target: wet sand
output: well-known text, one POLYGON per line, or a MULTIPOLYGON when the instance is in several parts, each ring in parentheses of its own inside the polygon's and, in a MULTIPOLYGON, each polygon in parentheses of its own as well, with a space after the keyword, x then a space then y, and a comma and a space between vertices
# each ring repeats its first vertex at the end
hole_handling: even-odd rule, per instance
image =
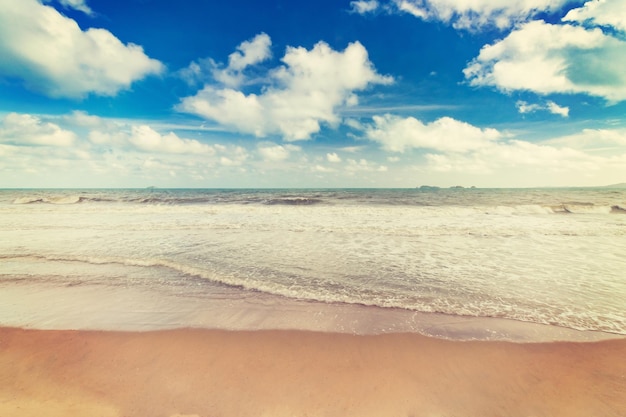
POLYGON ((586 342, 520 343, 485 341, 450 341, 412 334, 357 335, 287 330, 238 331, 187 329, 142 332, 0 329, 0 416, 178 417, 263 416, 368 416, 559 417, 623 417, 626 409, 626 339, 586 342))

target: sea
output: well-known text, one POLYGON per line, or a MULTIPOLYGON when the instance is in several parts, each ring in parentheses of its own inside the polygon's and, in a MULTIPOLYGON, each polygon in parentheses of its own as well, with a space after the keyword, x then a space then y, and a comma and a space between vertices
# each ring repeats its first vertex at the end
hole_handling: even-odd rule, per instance
MULTIPOLYGON (((230 324, 251 318, 234 312, 240 300, 265 306, 319 305, 400 312, 411 317, 433 315, 455 318, 492 318, 545 325, 574 330, 626 335, 626 188, 574 188, 500 189, 422 187, 409 189, 0 189, 0 293, 4 292, 5 309, 0 308, 0 325, 44 326, 67 306, 76 319, 92 313, 89 305, 98 305, 119 321, 158 316, 182 307, 216 306, 211 315, 230 307, 230 324), (127 294, 144 294, 141 304, 134 299, 119 305, 127 294), (148 297, 152 304, 162 301, 158 309, 146 307, 148 297), (76 303, 88 294, 92 301, 76 303), (41 289, 39 298, 31 296, 41 289)), ((197 325, 182 318, 178 325, 197 325)))

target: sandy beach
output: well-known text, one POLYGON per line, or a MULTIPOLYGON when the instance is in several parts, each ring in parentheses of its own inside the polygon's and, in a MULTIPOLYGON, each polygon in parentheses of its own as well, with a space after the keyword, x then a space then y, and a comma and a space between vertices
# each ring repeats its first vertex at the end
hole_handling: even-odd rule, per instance
POLYGON ((0 416, 176 417, 261 416, 480 416, 621 417, 626 409, 626 339, 597 342, 512 343, 508 342, 449 341, 412 334, 357 335, 280 330, 236 331, 187 329, 145 332, 126 332, 1 329, 0 334, 0 416))

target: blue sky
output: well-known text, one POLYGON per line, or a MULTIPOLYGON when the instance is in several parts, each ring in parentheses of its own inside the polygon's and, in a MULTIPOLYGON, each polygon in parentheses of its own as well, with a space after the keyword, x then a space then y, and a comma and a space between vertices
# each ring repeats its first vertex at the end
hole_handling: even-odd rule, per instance
POLYGON ((621 0, 469 0, 251 1, 227 2, 188 0, 0 0, 0 187, 397 187, 413 187, 418 185, 501 187, 601 185, 626 181, 626 3, 621 0))

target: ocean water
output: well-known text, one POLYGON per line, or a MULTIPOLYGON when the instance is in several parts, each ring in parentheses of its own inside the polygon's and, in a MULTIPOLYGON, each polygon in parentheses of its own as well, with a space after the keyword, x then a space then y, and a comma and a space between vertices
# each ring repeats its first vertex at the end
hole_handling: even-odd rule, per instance
POLYGON ((460 189, 198 190, 151 189, 133 190, 0 190, 0 284, 6 288, 23 284, 68 287, 118 288, 130 291, 144 288, 207 303, 223 294, 242 294, 340 304, 354 304, 454 316, 492 317, 626 335, 626 189, 583 188, 579 189, 460 189))

